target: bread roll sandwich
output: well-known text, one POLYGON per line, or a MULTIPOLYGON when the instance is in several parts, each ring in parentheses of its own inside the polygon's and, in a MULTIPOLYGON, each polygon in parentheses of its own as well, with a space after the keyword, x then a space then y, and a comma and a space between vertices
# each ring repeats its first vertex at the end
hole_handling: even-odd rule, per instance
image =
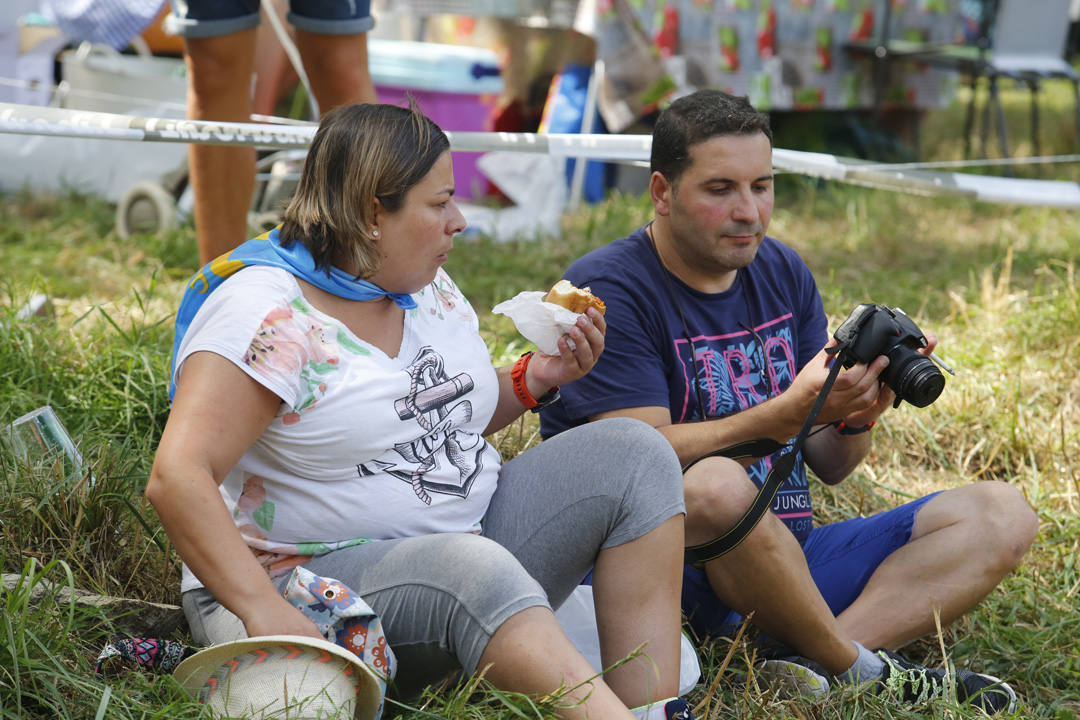
POLYGON ((559 305, 577 313, 584 313, 590 306, 595 308, 603 315, 606 309, 604 302, 592 294, 589 287, 578 288, 566 280, 560 280, 550 289, 544 301, 559 305))

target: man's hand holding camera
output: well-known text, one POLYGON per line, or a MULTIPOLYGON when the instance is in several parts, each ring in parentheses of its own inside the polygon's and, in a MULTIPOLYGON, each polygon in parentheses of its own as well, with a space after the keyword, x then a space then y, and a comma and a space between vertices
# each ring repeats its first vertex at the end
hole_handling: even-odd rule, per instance
POLYGON ((937 340, 933 334, 925 334, 901 310, 868 303, 857 307, 838 329, 822 351, 798 374, 790 389, 808 413, 824 387, 835 363, 842 364, 815 420, 821 431, 808 438, 803 451, 806 461, 824 483, 832 484, 842 481, 864 457, 870 446, 869 429, 890 405, 896 407, 903 399, 920 408, 932 403, 944 388, 944 378, 931 359, 937 340), (828 430, 819 427, 832 424, 828 430))
MULTIPOLYGON (((875 419, 894 400, 894 395, 879 378, 889 363, 889 359, 882 354, 868 363, 858 363, 849 368, 841 369, 817 418, 818 425, 844 420, 853 426, 858 419, 865 418, 864 425, 875 419)), ((829 353, 827 349, 836 346, 836 340, 831 341, 800 371, 788 391, 799 396, 799 411, 803 418, 808 414, 824 385, 836 356, 829 353)))
MULTIPOLYGON (((880 355, 869 364, 858 363, 841 371, 818 418, 823 422, 834 422, 843 421, 848 428, 866 427, 871 424, 891 405, 896 405, 896 392, 882 379, 881 375, 889 365, 889 357, 880 355), (863 394, 850 398, 853 391, 845 392, 842 383, 849 379, 854 380, 856 390, 864 387, 868 380, 873 380, 863 394), (830 412, 835 397, 838 414, 830 412), (860 408, 859 404, 866 405, 860 408), (848 410, 844 411, 846 405, 848 410)), ((925 336, 927 342, 926 346, 915 351, 929 358, 937 344, 937 337, 928 332, 925 336)), ((826 347, 831 347, 836 344, 836 340, 830 340, 826 347)), ((828 362, 835 361, 835 357, 829 357, 828 362)), ((824 371, 827 375, 828 369, 827 365, 824 371)))

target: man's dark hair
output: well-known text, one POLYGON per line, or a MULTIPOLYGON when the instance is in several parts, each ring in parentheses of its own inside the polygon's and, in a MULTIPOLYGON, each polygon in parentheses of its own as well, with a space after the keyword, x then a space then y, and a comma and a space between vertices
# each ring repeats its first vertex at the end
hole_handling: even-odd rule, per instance
POLYGON ((690 148, 715 136, 764 134, 772 144, 773 138, 768 115, 756 110, 746 97, 739 97, 717 90, 703 89, 678 99, 661 113, 654 127, 649 170, 662 173, 670 183, 675 184, 690 162, 690 148))

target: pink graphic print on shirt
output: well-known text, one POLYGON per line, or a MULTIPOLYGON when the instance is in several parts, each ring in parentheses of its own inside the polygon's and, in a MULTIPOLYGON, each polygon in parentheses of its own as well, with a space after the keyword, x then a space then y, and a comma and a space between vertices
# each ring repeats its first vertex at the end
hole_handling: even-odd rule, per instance
POLYGON ((261 375, 269 379, 298 376, 302 386, 301 396, 291 412, 283 417, 284 424, 293 424, 299 421, 303 412, 314 407, 319 397, 325 394, 327 387, 326 380, 340 368, 339 330, 321 322, 299 308, 286 305, 273 308, 264 319, 250 345, 245 360, 246 364, 261 375), (293 317, 298 310, 301 317, 293 317))
POLYGON ((262 477, 251 475, 245 480, 242 492, 237 502, 234 514, 247 513, 261 529, 268 531, 272 530, 275 516, 275 504, 266 500, 267 493, 263 485, 264 481, 262 477))
POLYGON ((433 282, 418 293, 422 298, 430 290, 437 302, 429 308, 430 314, 436 316, 441 320, 445 318, 447 314, 454 314, 462 321, 471 321, 474 317, 471 307, 465 300, 461 292, 444 271, 440 269, 433 282))

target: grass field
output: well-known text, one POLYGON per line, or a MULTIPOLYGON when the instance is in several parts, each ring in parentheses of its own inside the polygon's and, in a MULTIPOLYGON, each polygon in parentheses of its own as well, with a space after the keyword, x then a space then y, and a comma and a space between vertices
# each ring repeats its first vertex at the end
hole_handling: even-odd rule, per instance
MULTIPOLYGON (((1020 569, 965 619, 904 650, 913 660, 977 668, 1009 680, 1024 699, 1016 717, 1072 718, 1080 714, 1080 387, 1080 212, 901 195, 791 177, 780 180, 771 234, 798 248, 819 279, 833 329, 858 302, 872 301, 901 307, 940 337, 939 353, 958 371, 939 400, 924 410, 907 406, 887 414, 877 427, 872 454, 847 482, 833 488, 815 483, 816 518, 823 522, 876 511, 934 490, 987 479, 1005 480, 1021 488, 1041 519, 1040 537, 1020 569)), ((199 716, 203 707, 186 700, 171 678, 137 672, 99 679, 92 674, 93 658, 119 626, 107 613, 70 604, 45 582, 99 593, 177 604, 179 563, 142 492, 168 408, 166 393, 173 310, 197 258, 190 226, 163 237, 116 238, 110 205, 79 195, 53 197, 16 193, 0 196, 0 422, 48 403, 54 408, 87 458, 87 470, 68 479, 52 465, 20 466, 6 450, 0 456, 0 568, 23 578, 0 598, 0 718, 179 718, 199 716), (55 321, 18 321, 13 312, 38 291, 51 296, 55 321)), ((562 237, 499 244, 483 238, 457 244, 448 268, 480 313, 482 330, 497 364, 517 356, 527 346, 506 319, 487 312, 493 304, 522 290, 547 288, 576 256, 629 231, 650 217, 648 198, 617 196, 566 217, 562 237)), ((781 700, 739 677, 751 667, 751 644, 715 641, 701 648, 704 679, 690 696, 699 718, 839 718, 978 717, 946 699, 917 710, 896 708, 878 699, 841 691, 820 702, 781 700)), ((436 688, 411 708, 389 707, 406 718, 542 717, 550 702, 530 703, 474 683, 436 688)), ((1075 152, 1067 90, 1051 86, 1044 117, 1044 151, 1075 152)), ((959 105, 927 117, 925 146, 935 160, 957 158, 959 105)), ((538 441, 531 415, 494 439, 506 457, 538 441)), ((1076 164, 1023 168, 1029 176, 1076 180, 1076 164)), ((1008 95, 1016 137, 1026 132, 1024 94, 1008 95)))

